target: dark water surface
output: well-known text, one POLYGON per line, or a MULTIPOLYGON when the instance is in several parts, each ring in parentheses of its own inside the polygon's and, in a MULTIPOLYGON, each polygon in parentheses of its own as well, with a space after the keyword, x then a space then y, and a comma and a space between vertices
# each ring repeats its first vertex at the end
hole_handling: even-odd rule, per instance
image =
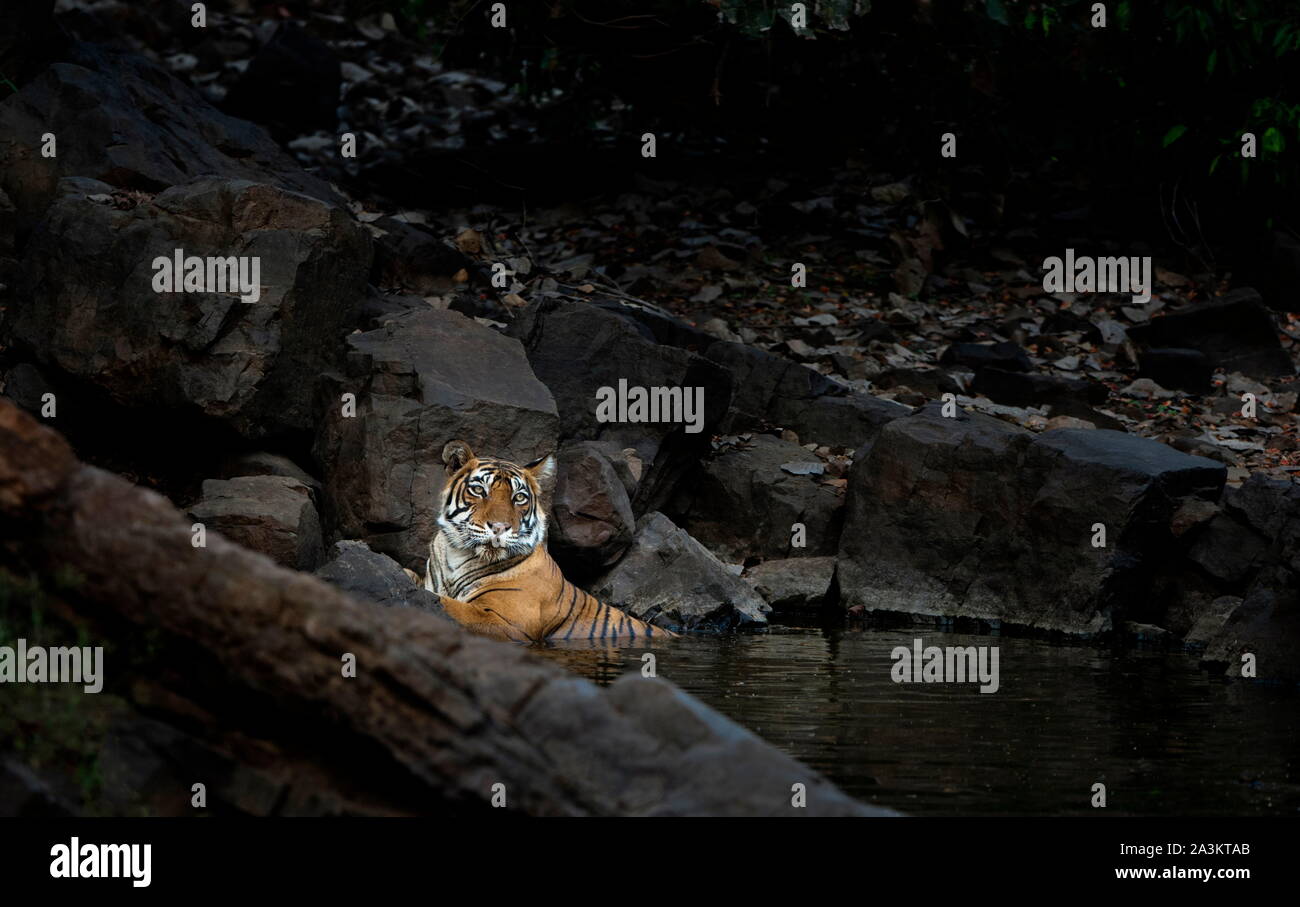
MULTIPOLYGON (((1300 815, 1300 694, 1293 688, 1239 681, 1228 683, 1200 669, 1194 655, 1053 644, 1042 640, 934 632, 930 629, 776 628, 760 635, 684 638, 654 649, 659 674, 828 777, 859 799, 920 815, 1013 814, 1101 814, 1089 805, 1094 782, 1106 784, 1109 814, 1192 815, 1300 815), (999 646, 1000 689, 981 695, 977 684, 893 683, 891 651, 920 637, 927 646, 999 646)), ((623 673, 640 670, 646 649, 550 649, 542 654, 595 681, 606 685, 623 673)))

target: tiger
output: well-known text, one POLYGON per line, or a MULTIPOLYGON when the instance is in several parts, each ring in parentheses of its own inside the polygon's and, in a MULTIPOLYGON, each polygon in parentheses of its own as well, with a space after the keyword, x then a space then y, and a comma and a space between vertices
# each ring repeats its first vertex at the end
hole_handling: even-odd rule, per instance
POLYGON ((446 613, 467 629, 492 638, 530 643, 547 641, 609 639, 648 640, 675 637, 674 632, 654 626, 602 602, 566 580, 546 547, 547 516, 542 498, 553 492, 557 468, 553 453, 522 466, 504 459, 476 456, 466 442, 454 439, 446 444, 441 454, 446 473, 436 532, 429 543, 423 587, 438 596, 446 613))

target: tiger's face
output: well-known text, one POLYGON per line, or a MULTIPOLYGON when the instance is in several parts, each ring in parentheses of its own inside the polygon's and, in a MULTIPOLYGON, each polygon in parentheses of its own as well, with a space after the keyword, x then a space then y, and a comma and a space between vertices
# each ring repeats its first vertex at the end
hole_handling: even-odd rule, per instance
POLYGON ((495 560, 528 553, 545 540, 546 516, 541 496, 552 489, 556 467, 554 455, 549 455, 523 466, 502 459, 476 457, 465 441, 451 441, 443 449, 443 460, 448 474, 437 522, 449 543, 456 548, 473 550, 478 557, 495 560))

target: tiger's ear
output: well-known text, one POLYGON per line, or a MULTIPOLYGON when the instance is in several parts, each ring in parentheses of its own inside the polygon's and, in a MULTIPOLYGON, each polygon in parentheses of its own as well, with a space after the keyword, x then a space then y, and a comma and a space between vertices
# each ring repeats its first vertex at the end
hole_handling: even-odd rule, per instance
POLYGON ((549 498, 554 490, 557 468, 556 459, 553 453, 549 453, 525 465, 524 469, 535 479, 544 496, 549 498))
POLYGON ((468 462, 474 458, 474 453, 465 441, 459 440, 452 440, 445 445, 442 452, 442 460, 449 475, 456 473, 468 462))

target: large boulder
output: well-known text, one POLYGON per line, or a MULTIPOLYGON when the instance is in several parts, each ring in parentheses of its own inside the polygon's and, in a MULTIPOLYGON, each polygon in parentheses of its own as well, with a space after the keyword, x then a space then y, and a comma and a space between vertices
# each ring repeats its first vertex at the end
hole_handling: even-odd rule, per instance
POLYGON ((694 353, 650 341, 627 319, 583 302, 546 297, 525 308, 510 328, 510 335, 521 339, 536 376, 552 391, 559 415, 561 436, 567 440, 596 440, 622 448, 634 448, 646 469, 633 500, 634 511, 641 514, 655 509, 667 500, 683 471, 708 450, 710 436, 719 429, 733 393, 731 377, 726 370, 694 353), (604 387, 616 393, 621 386, 631 389, 680 388, 702 388, 703 412, 696 415, 698 431, 687 432, 685 422, 663 421, 654 422, 604 421, 598 418, 598 396, 604 387))
POLYGON ((342 202, 326 182, 306 172, 259 127, 216 110, 203 95, 148 59, 94 45, 74 45, 66 61, 54 63, 0 104, 0 188, 12 198, 28 227, 55 196, 59 179, 72 176, 92 178, 120 189, 153 192, 206 177, 267 182, 338 205, 342 202), (45 157, 40 153, 46 133, 57 137, 57 156, 45 157))
POLYGON ((553 397, 533 374, 520 343, 453 311, 428 308, 393 318, 378 330, 348 335, 345 373, 331 379, 323 406, 324 415, 313 451, 325 480, 327 521, 338 536, 360 540, 422 574, 445 477, 440 451, 448 440, 464 439, 477 454, 525 463, 556 449, 558 422, 553 397), (355 395, 355 415, 349 415, 343 394, 355 395))
POLYGON ((304 470, 288 457, 265 451, 258 451, 229 456, 221 465, 221 478, 231 478, 241 476, 281 476, 295 479, 310 488, 313 494, 313 500, 318 501, 323 490, 322 483, 304 470))
POLYGON ((345 540, 334 544, 329 561, 314 572, 318 577, 359 599, 363 599, 384 607, 415 608, 445 616, 438 597, 413 582, 403 569, 390 557, 373 551, 363 541, 345 540))
POLYGON ((720 631, 765 625, 770 607, 752 588, 724 565, 706 548, 660 513, 654 512, 639 519, 633 545, 614 568, 588 585, 589 591, 603 601, 620 608, 645 621, 672 628, 699 631, 720 631))
POLYGON ((281 565, 300 570, 313 570, 323 561, 323 552, 320 522, 307 485, 295 479, 281 476, 245 476, 224 480, 206 480, 202 487, 202 497, 190 510, 191 516, 209 531, 217 531, 232 541, 266 555, 281 565))
POLYGON ((630 545, 635 531, 635 518, 626 488, 609 453, 597 442, 569 442, 561 448, 558 459, 558 476, 551 506, 548 539, 549 550, 566 573, 588 574, 608 569, 630 545))
POLYGON ((870 441, 884 424, 912 412, 908 407, 851 390, 811 369, 775 354, 730 341, 720 341, 710 345, 705 354, 708 359, 728 369, 733 376, 734 396, 723 430, 735 432, 768 424, 794 430, 802 440, 855 449, 870 441))
POLYGON ((765 561, 747 570, 744 577, 776 612, 818 609, 826 603, 836 565, 836 557, 804 557, 765 561))
POLYGON ((1281 346, 1274 318, 1254 288, 1240 288, 1220 297, 1205 299, 1154 317, 1147 323, 1129 328, 1129 336, 1136 342, 1152 348, 1171 348, 1197 350, 1205 355, 1211 367, 1252 376, 1288 376, 1296 373, 1290 357, 1281 346))
POLYGON ((755 435, 743 446, 727 449, 692 470, 674 497, 670 511, 675 521, 713 552, 736 563, 750 559, 833 555, 838 549, 844 499, 832 488, 819 484, 817 477, 825 468, 817 456, 797 444, 767 435, 755 435), (804 525, 803 547, 794 547, 795 523, 804 525))
POLYGON ((924 615, 972 617, 994 622, 1087 635, 1109 631, 1127 609, 1144 607, 1154 574, 1171 555, 1170 518, 1179 504, 1190 497, 1216 498, 1227 476, 1223 464, 1183 454, 1154 441, 1107 430, 1058 429, 1035 436, 1017 427, 974 413, 945 419, 936 405, 886 426, 869 452, 857 459, 852 470, 838 565, 838 581, 844 606, 924 615), (1094 547, 1098 523, 1105 528, 1104 547, 1094 547))
POLYGON ((267 184, 215 179, 199 180, 120 207, 108 195, 111 187, 87 180, 69 178, 27 244, 10 333, 42 363, 104 390, 119 405, 184 411, 221 421, 246 436, 258 437, 314 428, 320 415, 312 409, 314 380, 337 361, 339 342, 350 326, 353 305, 363 292, 370 259, 370 239, 344 209, 267 184), (155 258, 173 259, 178 248, 187 256, 258 258, 260 291, 256 302, 242 302, 238 292, 155 292, 155 258))

